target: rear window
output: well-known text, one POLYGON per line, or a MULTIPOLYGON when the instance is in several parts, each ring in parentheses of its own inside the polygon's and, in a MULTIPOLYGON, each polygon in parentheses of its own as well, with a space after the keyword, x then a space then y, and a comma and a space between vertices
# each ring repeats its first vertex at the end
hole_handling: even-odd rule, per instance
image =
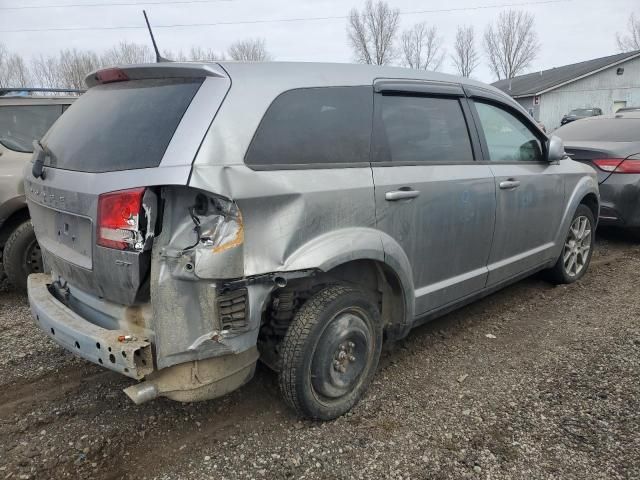
POLYGON ((275 165, 285 168, 290 165, 319 164, 340 164, 369 161, 369 150, 372 115, 372 87, 321 87, 291 90, 278 96, 268 109, 247 152, 246 163, 254 166, 275 165))
POLYGON ((40 140, 51 126, 62 113, 62 105, 30 105, 8 106, 0 106, 0 143, 5 147, 12 150, 25 153, 30 153, 34 150, 32 145, 34 140, 40 140))
POLYGON ((157 167, 182 117, 203 80, 199 79, 149 79, 112 83, 91 88, 70 107, 47 135, 43 142, 53 155, 47 157, 46 165, 62 169, 89 172, 102 172, 157 167))
POLYGON ((561 127, 552 133, 558 136, 565 141, 597 141, 620 142, 635 142, 640 141, 640 119, 608 118, 599 118, 591 120, 581 120, 573 122, 561 127))

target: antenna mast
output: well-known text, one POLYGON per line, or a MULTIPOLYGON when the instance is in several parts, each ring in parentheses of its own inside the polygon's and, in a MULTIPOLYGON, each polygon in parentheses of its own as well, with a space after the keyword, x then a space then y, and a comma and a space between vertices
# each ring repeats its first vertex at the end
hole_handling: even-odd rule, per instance
POLYGON ((145 10, 143 10, 143 13, 145 20, 151 39, 155 53, 156 57, 156 62, 158 63, 170 61, 162 57, 157 46, 147 15, 145 10))

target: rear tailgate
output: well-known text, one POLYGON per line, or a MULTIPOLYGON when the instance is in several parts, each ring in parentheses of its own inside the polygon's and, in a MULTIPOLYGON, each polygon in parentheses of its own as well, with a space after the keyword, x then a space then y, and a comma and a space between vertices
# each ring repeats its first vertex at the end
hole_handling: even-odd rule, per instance
POLYGON ((114 302, 130 305, 145 297, 150 263, 150 241, 158 227, 156 219, 160 206, 154 186, 187 184, 194 157, 230 85, 229 79, 220 67, 209 64, 157 64, 106 71, 110 74, 103 77, 120 81, 100 84, 101 71, 88 77, 87 82, 91 87, 54 125, 41 142, 44 150, 44 178, 35 178, 30 169, 25 172, 25 189, 37 237, 49 268, 72 285, 114 302), (97 244, 97 230, 98 203, 101 194, 149 186, 142 198, 140 211, 131 215, 145 237, 134 248, 111 248, 97 244))

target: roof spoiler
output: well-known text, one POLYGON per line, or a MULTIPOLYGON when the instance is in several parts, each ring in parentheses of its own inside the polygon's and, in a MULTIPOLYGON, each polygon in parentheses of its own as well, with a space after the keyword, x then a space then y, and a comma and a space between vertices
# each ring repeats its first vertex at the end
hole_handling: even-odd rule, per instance
POLYGON ((91 73, 85 78, 85 82, 89 88, 104 83, 111 81, 133 80, 163 78, 215 77, 226 78, 227 74, 218 64, 210 63, 185 62, 183 63, 172 62, 168 63, 142 64, 113 67, 97 70, 91 73), (104 81, 103 77, 114 78, 119 78, 116 80, 104 81), (115 71, 120 75, 113 75, 115 71), (104 75, 105 72, 109 72, 109 75, 104 75))

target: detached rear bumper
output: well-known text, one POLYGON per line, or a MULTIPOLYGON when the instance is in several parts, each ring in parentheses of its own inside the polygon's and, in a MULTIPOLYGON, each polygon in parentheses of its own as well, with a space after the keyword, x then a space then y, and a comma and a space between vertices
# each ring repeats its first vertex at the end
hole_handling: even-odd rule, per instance
POLYGON ((54 297, 48 289, 52 278, 47 274, 33 274, 28 277, 28 298, 36 325, 55 342, 80 357, 135 379, 141 379, 153 371, 153 361, 150 341, 145 338, 131 337, 131 333, 123 330, 109 330, 93 324, 74 312, 54 297))

